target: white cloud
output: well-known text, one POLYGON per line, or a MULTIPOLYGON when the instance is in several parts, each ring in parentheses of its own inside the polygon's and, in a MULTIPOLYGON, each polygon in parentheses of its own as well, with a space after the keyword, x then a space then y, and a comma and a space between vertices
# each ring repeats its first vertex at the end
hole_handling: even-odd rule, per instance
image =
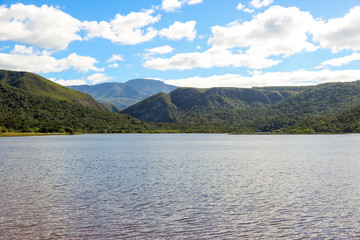
POLYGON ((62 79, 56 80, 56 78, 50 78, 48 79, 58 84, 65 86, 83 85, 86 85, 87 84, 86 80, 66 80, 62 79))
POLYGON ((184 70, 196 68, 226 67, 232 66, 237 67, 248 67, 256 69, 261 68, 266 68, 277 64, 280 62, 277 60, 267 59, 256 56, 249 57, 245 54, 239 54, 233 53, 229 50, 222 48, 212 48, 204 52, 185 53, 179 54, 167 59, 161 58, 154 58, 147 61, 142 65, 146 67, 159 70, 184 70))
POLYGON ((250 2, 250 6, 251 5, 255 8, 257 9, 263 7, 271 5, 273 2, 273 0, 253 0, 250 2))
POLYGON ((163 0, 162 2, 161 9, 167 12, 172 12, 176 11, 182 7, 184 5, 193 5, 198 4, 203 2, 203 0, 163 0))
POLYGON ((112 77, 107 76, 103 73, 96 73, 88 77, 87 76, 87 80, 91 83, 89 84, 96 84, 107 81, 113 79, 112 77))
POLYGON ((151 55, 161 55, 169 53, 173 51, 175 49, 168 45, 164 45, 166 46, 162 46, 149 49, 145 49, 146 52, 149 52, 146 54, 151 55))
POLYGON ((219 26, 212 27, 213 37, 209 39, 209 44, 226 48, 248 48, 247 53, 254 55, 260 55, 264 57, 281 55, 288 56, 304 51, 314 51, 318 48, 308 41, 309 26, 311 26, 315 21, 311 15, 307 12, 303 12, 295 7, 286 8, 278 6, 274 6, 263 13, 256 15, 252 21, 240 23, 235 22, 225 27, 219 26))
POLYGON ((256 73, 250 77, 234 74, 216 75, 208 77, 195 77, 183 79, 170 80, 164 81, 165 83, 182 87, 196 87, 200 88, 221 87, 237 87, 248 88, 256 86, 260 87, 263 86, 294 86, 311 85, 329 82, 346 82, 358 80, 360 79, 360 70, 353 70, 331 71, 326 69, 319 71, 311 71, 301 70, 289 72, 284 72, 256 73))
POLYGON ((119 64, 118 63, 114 63, 107 66, 109 68, 118 68, 119 66, 119 64))
POLYGON ((106 63, 109 63, 119 61, 124 61, 124 59, 122 55, 120 55, 112 54, 112 57, 106 61, 108 62, 106 63))
POLYGON ((355 61, 360 60, 360 53, 353 53, 352 55, 344 56, 345 57, 336 58, 325 61, 321 63, 321 66, 333 66, 337 67, 349 64, 351 62, 355 61))
POLYGON ((249 13, 253 13, 254 11, 254 9, 245 8, 244 10, 243 8, 243 11, 249 13))
POLYGON ((20 71, 28 71, 38 73, 42 73, 59 72, 71 69, 81 72, 96 71, 103 71, 103 68, 98 68, 94 65, 99 62, 94 58, 85 56, 80 56, 75 53, 70 54, 67 58, 57 59, 49 55, 49 53, 45 51, 41 52, 35 50, 31 47, 27 47, 19 45, 15 45, 14 49, 8 54, 4 53, 0 53, 0 68, 5 69, 20 71))
POLYGON ((176 11, 176 10, 181 8, 182 4, 182 1, 180 0, 163 0, 162 3, 162 7, 161 5, 162 10, 166 11, 167 12, 171 12, 176 11))
POLYGON ((132 12, 125 16, 120 15, 122 14, 117 14, 113 20, 109 22, 104 21, 98 22, 95 21, 91 22, 87 21, 83 22, 83 29, 88 32, 86 39, 100 37, 111 40, 112 42, 127 45, 132 45, 140 43, 149 41, 157 36, 158 32, 153 27, 149 27, 145 30, 142 29, 145 27, 154 24, 160 20, 160 16, 152 16, 151 13, 153 13, 148 11, 146 12, 132 12))
POLYGON ((196 36, 196 31, 195 29, 196 21, 190 21, 183 23, 177 21, 168 28, 166 28, 162 29, 159 33, 160 33, 160 36, 165 37, 168 39, 173 40, 179 40, 185 38, 186 38, 190 41, 194 40, 196 36))
POLYGON ((104 71, 104 68, 98 68, 94 66, 94 65, 99 62, 94 58, 86 56, 80 56, 75 53, 71 53, 67 58, 59 60, 59 61, 64 68, 65 66, 65 69, 69 69, 72 68, 77 71, 80 72, 96 71, 100 71, 100 72, 104 71))
POLYGON ((241 23, 234 22, 226 26, 216 26, 212 27, 213 36, 209 39, 208 44, 213 46, 205 52, 184 53, 178 54, 170 58, 157 58, 148 60, 144 64, 145 67, 161 70, 177 69, 180 70, 196 68, 229 67, 229 66, 240 67, 246 67, 254 69, 259 69, 271 67, 281 62, 280 58, 276 60, 270 58, 274 56, 283 57, 287 57, 303 51, 315 51, 317 47, 308 41, 309 26, 316 22, 308 12, 303 12, 294 7, 288 8, 275 6, 262 13, 255 16, 253 20, 241 23))
POLYGON ((103 73, 96 73, 94 74, 89 76, 85 79, 77 80, 79 79, 73 80, 66 80, 62 79, 56 80, 56 78, 48 78, 53 81, 55 81, 54 82, 64 86, 83 85, 91 84, 90 85, 96 84, 107 81, 113 79, 112 77, 107 76, 103 73))
POLYGON ((243 10, 245 7, 246 6, 241 3, 239 3, 236 8, 238 9, 236 10, 243 10))
POLYGON ((331 49, 335 52, 346 49, 360 50, 360 33, 359 29, 360 23, 360 6, 352 8, 348 14, 341 18, 332 19, 327 22, 320 22, 312 27, 312 33, 314 37, 314 41, 319 42, 322 48, 327 48, 331 49))
POLYGON ((20 3, 11 5, 8 9, 5 5, 0 6, 0 41, 14 41, 22 43, 30 44, 37 47, 61 50, 67 48, 70 42, 77 40, 81 40, 81 38, 78 34, 81 26, 81 22, 69 15, 54 7, 45 5, 38 7, 34 5, 24 5, 20 3))
POLYGON ((193 5, 202 3, 204 1, 202 0, 189 0, 186 2, 190 5, 193 5))

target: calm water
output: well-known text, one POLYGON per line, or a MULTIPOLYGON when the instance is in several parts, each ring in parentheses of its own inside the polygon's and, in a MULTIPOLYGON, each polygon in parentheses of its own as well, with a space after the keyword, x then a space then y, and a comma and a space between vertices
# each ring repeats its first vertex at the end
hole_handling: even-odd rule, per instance
POLYGON ((172 135, 138 135, 95 135, 0 138, 0 239, 125 239, 238 239, 245 238, 268 239, 360 239, 360 135, 341 135, 247 136, 176 134, 172 135))

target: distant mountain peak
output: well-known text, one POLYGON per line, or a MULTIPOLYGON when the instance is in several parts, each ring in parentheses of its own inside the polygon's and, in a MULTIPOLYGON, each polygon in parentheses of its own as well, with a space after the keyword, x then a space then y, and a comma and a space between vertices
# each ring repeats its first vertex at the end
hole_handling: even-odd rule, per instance
POLYGON ((117 82, 113 82, 103 83, 95 85, 91 85, 71 86, 70 88, 83 92, 87 93, 94 97, 97 100, 103 103, 110 103, 120 108, 125 108, 138 102, 144 99, 160 92, 168 93, 177 88, 176 86, 169 85, 160 80, 152 79, 148 79, 138 78, 136 79, 132 79, 128 81, 123 83, 117 82))

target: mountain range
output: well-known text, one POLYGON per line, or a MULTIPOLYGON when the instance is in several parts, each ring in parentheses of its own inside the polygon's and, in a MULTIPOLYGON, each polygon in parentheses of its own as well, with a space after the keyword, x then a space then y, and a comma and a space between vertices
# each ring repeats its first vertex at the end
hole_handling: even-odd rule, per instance
MULTIPOLYGON (((360 132, 360 81, 350 82, 327 83, 314 86, 296 87, 218 88, 201 89, 193 88, 177 88, 168 93, 161 92, 151 96, 123 110, 119 113, 114 113, 118 108, 111 104, 101 104, 88 94, 62 86, 33 73, 0 70, 0 132, 60 132, 107 133, 140 132, 148 133, 159 132, 190 132, 231 133, 273 132, 292 133, 335 132, 360 132)), ((133 80, 129 84, 144 96, 154 91, 153 82, 149 80, 133 80)), ((159 86, 164 86, 162 81, 159 86)), ((169 91, 166 85, 165 90, 169 91)))
POLYGON ((235 88, 213 88, 207 89, 185 88, 179 88, 168 94, 163 93, 159 93, 121 111, 122 112, 146 122, 163 122, 174 123, 178 128, 182 128, 186 125, 191 125, 193 129, 215 129, 219 131, 229 132, 234 131, 258 131, 262 132, 277 131, 281 129, 289 129, 305 119, 312 119, 323 116, 332 117, 352 108, 357 109, 356 106, 360 104, 360 81, 355 82, 339 83, 328 83, 315 86, 297 87, 272 87, 247 89, 235 88))
POLYGON ((90 94, 93 97, 98 101, 102 103, 109 103, 114 105, 122 109, 134 104, 144 99, 160 92, 168 93, 177 88, 176 86, 168 85, 163 82, 158 80, 148 79, 134 79, 123 83, 114 82, 110 83, 105 83, 94 85, 89 85, 69 86, 69 88, 90 94))

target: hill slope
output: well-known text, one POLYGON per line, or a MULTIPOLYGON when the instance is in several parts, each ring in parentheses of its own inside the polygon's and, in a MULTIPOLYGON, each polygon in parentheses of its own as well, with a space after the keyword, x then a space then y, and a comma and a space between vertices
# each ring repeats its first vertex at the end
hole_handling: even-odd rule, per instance
POLYGON ((124 83, 106 83, 94 85, 90 85, 70 86, 69 88, 90 94, 92 96, 97 100, 103 103, 110 103, 120 108, 125 108, 138 102, 148 97, 161 92, 168 93, 173 90, 177 88, 176 86, 168 85, 161 81, 149 79, 133 79, 135 80, 130 80, 124 83))
POLYGON ((31 73, 6 71, 2 70, 0 81, 0 127, 1 131, 39 132, 71 132, 75 131, 80 132, 130 132, 149 131, 154 128, 152 125, 145 124, 138 120, 126 115, 109 112, 89 95, 66 88, 56 84, 37 75, 31 73))
MULTIPOLYGON (((321 115, 327 121, 337 114, 344 112, 360 104, 360 81, 344 83, 331 83, 308 87, 275 87, 246 89, 224 88, 201 89, 187 88, 179 88, 168 94, 158 94, 142 101, 122 111, 122 112, 144 121, 167 122, 172 122, 179 128, 195 131, 218 131, 222 132, 241 131, 254 131, 269 132, 284 129, 288 129, 308 119, 318 119, 321 115)), ((349 119, 349 114, 342 118, 339 115, 338 119, 349 119)), ((344 129, 342 126, 336 129, 344 129)), ((320 131, 320 127, 315 128, 320 131)))
MULTIPOLYGON (((185 88, 179 88, 168 94, 158 94, 129 107, 121 112, 130 115, 143 121, 168 122, 180 122, 194 118, 200 119, 209 114, 217 115, 217 113, 224 112, 263 108, 275 104, 285 98, 298 94, 299 91, 284 88, 274 89, 252 89, 230 88, 213 88, 207 89, 185 88)), ((219 118, 214 116, 209 116, 209 118, 219 118)))
POLYGON ((96 108, 102 110, 106 109, 97 101, 87 94, 67 88, 55 83, 40 76, 32 73, 26 72, 19 72, 3 70, 0 70, 0 83, 4 85, 10 86, 24 91, 27 93, 34 94, 38 96, 48 97, 59 100, 63 100, 79 104, 84 106, 96 108))

